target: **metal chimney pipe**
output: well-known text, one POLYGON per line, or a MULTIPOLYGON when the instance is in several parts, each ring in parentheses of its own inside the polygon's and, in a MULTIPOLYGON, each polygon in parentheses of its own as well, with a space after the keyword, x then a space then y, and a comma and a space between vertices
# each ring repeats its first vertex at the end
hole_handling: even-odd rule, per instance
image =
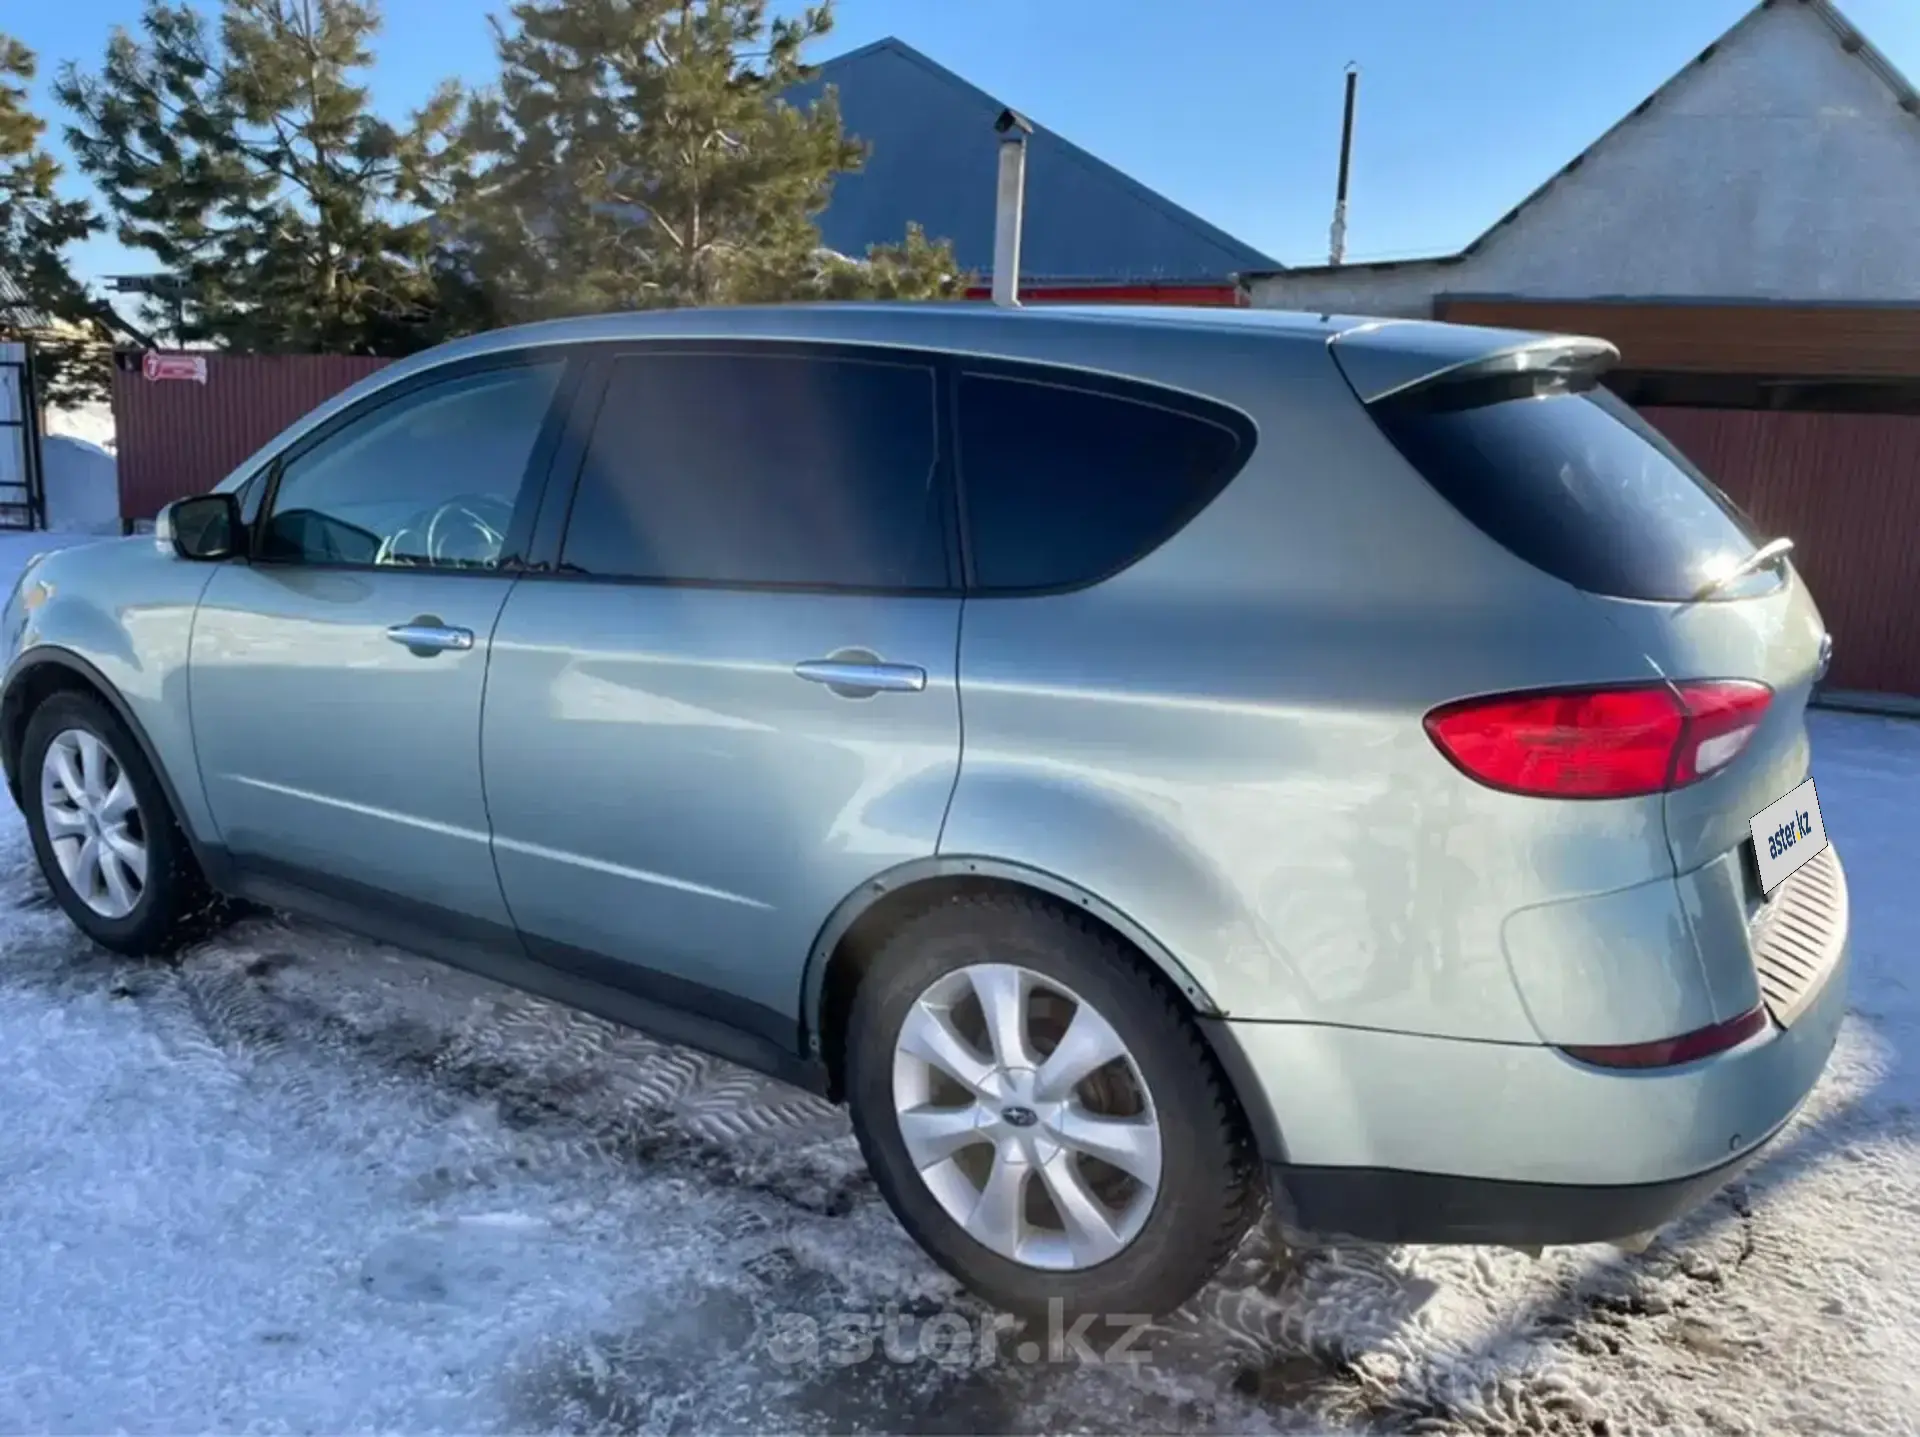
POLYGON ((999 141, 995 239, 992 276, 992 299, 997 306, 1018 307, 1019 275, 1022 234, 1027 136, 1032 132, 1032 124, 1017 112, 1006 108, 994 122, 999 141))
POLYGON ((1330 263, 1335 266, 1342 264, 1345 256, 1350 165, 1358 74, 1357 63, 1350 62, 1346 68, 1345 104, 1335 207, 1330 240, 1330 263))

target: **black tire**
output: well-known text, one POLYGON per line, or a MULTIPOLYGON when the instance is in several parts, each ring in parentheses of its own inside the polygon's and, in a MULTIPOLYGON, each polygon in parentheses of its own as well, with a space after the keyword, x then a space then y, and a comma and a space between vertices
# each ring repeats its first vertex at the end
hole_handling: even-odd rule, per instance
POLYGON ((1085 917, 1036 897, 996 893, 958 896, 904 923, 876 955, 855 996, 848 1032, 845 1072, 855 1132, 875 1181, 905 1228, 943 1268, 995 1307, 1019 1315, 1161 1316, 1184 1304, 1219 1270, 1261 1211, 1266 1194, 1242 1117, 1219 1066, 1175 994, 1139 954, 1085 917), (896 1041, 911 1007, 937 978, 982 961, 1015 964, 1063 985, 1095 1008, 1128 1047, 1161 1119, 1162 1173, 1155 1203, 1130 1245, 1103 1263, 1076 1270, 1044 1270, 1005 1257, 976 1240, 942 1207, 912 1162, 895 1116, 893 1062, 896 1041))
POLYGON ((140 745, 108 705, 90 694, 63 690, 48 697, 30 716, 22 746, 19 769, 22 804, 36 858, 56 900, 78 928, 99 945, 124 955, 141 957, 166 955, 209 934, 226 918, 225 906, 209 887, 168 799, 140 745), (147 851, 147 876, 138 899, 124 916, 110 918, 92 909, 63 874, 49 839, 41 798, 42 774, 48 748, 61 733, 81 729, 101 741, 132 787, 147 851))

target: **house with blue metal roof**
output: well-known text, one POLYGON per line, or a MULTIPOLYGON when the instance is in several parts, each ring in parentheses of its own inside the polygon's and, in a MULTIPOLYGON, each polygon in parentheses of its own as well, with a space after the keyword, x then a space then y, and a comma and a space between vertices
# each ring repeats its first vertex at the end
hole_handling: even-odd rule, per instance
MULTIPOLYGON (((984 284, 991 275, 998 145, 993 122, 1008 106, 897 38, 886 38, 821 63, 813 80, 793 93, 796 103, 810 101, 829 85, 836 89, 846 131, 871 147, 864 170, 837 178, 830 205, 818 222, 827 247, 857 257, 871 245, 899 241, 910 221, 921 225, 930 238, 950 240, 960 264, 984 284)), ((1182 290, 1217 290, 1216 302, 1232 302, 1236 274, 1279 269, 1274 260, 1037 123, 1027 141, 1026 183, 1020 268, 1023 296, 1038 288, 1068 289, 1090 297, 1179 297, 1182 290)))

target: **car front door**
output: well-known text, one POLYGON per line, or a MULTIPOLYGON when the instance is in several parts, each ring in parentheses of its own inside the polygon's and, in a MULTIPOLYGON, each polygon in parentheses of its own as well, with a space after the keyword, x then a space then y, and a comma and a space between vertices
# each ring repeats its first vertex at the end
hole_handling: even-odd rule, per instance
POLYGON ((607 354, 594 370, 603 390, 554 573, 527 576, 510 596, 497 629, 483 728, 483 752, 498 873, 525 940, 545 961, 776 1042, 792 1042, 807 952, 836 905, 879 871, 934 854, 961 753, 956 658, 961 603, 954 584, 949 485, 938 436, 936 367, 888 354, 743 346, 607 354))
POLYGON ((503 356, 437 372, 375 395, 274 462, 249 561, 225 564, 214 576, 196 613, 188 667, 194 739, 205 792, 222 840, 245 878, 286 882, 339 899, 397 903, 486 923, 512 937, 493 867, 479 763, 479 729, 490 637, 515 576, 514 546, 529 524, 544 436, 566 363, 551 356, 503 356))

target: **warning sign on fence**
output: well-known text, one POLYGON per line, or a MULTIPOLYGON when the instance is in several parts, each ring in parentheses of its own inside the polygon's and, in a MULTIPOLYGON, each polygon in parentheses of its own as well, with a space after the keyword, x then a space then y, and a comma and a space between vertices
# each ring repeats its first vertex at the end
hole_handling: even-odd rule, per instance
POLYGON ((196 354, 165 354, 155 351, 145 353, 142 363, 143 376, 149 381, 174 380, 192 381, 204 385, 207 381, 207 366, 205 356, 196 354))

